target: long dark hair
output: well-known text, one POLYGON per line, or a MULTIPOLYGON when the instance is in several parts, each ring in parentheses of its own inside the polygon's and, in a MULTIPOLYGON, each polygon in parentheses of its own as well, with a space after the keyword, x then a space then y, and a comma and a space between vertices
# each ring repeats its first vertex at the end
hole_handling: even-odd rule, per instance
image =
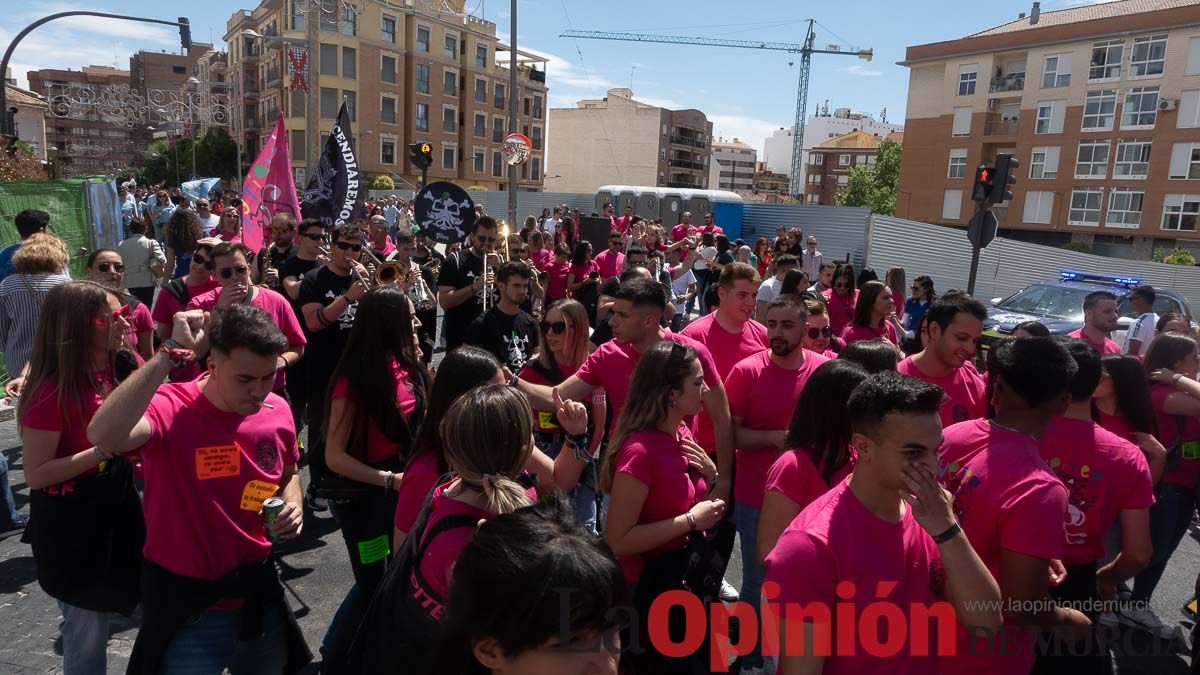
POLYGON ((373 421, 389 440, 408 446, 412 445, 413 433, 420 421, 428 398, 431 379, 418 353, 413 338, 413 316, 407 294, 391 284, 371 289, 359 300, 354 322, 330 382, 326 398, 326 420, 330 419, 333 386, 344 377, 359 400, 352 421, 347 449, 352 452, 361 449, 365 452, 368 419, 373 421), (406 419, 399 409, 391 362, 394 358, 406 372, 417 403, 411 419, 406 419))
POLYGON ((590 247, 590 243, 585 241, 580 241, 574 245, 570 261, 571 265, 581 265, 587 262, 590 247))
POLYGON ((1136 431, 1156 436, 1158 432, 1157 418, 1152 402, 1146 370, 1137 358, 1119 354, 1111 354, 1102 357, 1101 362, 1104 371, 1112 378, 1116 405, 1118 412, 1136 431))
POLYGON ((854 388, 869 377, 867 370, 857 363, 838 359, 825 362, 814 371, 795 405, 788 430, 785 445, 789 448, 801 448, 808 452, 815 467, 820 471, 826 484, 830 483, 832 476, 848 463, 851 429, 846 405, 854 388))
POLYGON ((851 322, 852 325, 878 330, 881 324, 871 324, 874 305, 879 297, 888 286, 876 280, 865 282, 860 291, 851 322))
MULTIPOLYGON (((857 285, 853 266, 849 263, 838 263, 835 268, 833 276, 831 280, 831 289, 839 279, 844 277, 849 283, 849 290, 848 294, 852 297, 857 289, 857 285)), ((831 293, 836 294, 835 290, 831 293)))
POLYGON ((805 273, 799 269, 791 269, 785 275, 780 288, 780 295, 791 293, 798 294, 807 290, 807 286, 803 286, 803 281, 807 279, 805 273))
POLYGON ((501 369, 501 364, 491 353, 475 347, 463 346, 447 354, 440 364, 430 390, 424 417, 418 431, 411 451, 404 459, 406 465, 413 458, 425 452, 436 452, 441 474, 448 470, 438 429, 442 421, 453 402, 464 393, 491 380, 501 369))

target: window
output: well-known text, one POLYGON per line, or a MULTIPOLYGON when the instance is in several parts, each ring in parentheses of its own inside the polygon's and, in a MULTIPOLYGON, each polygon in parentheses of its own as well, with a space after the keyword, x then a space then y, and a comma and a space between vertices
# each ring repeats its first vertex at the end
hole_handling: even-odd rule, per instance
POLYGON ((321 0, 320 5, 321 5, 319 26, 320 31, 337 32, 337 0, 321 0))
POLYGON ((415 72, 415 88, 417 93, 429 94, 429 66, 426 64, 417 64, 415 72))
POLYGON ((1115 188, 1110 193, 1110 198, 1105 223, 1107 227, 1138 228, 1140 224, 1144 198, 1144 191, 1139 189, 1115 188))
POLYGON ((505 133, 504 129, 505 119, 502 117, 493 117, 493 129, 492 142, 499 143, 503 142, 505 133))
POLYGON ((839 166, 849 166, 851 163, 851 154, 839 154, 839 166))
POLYGON ((380 119, 382 123, 389 124, 396 124, 396 99, 388 96, 381 97, 380 119))
POLYGON ((341 29, 342 34, 350 36, 356 35, 356 28, 357 12, 351 7, 347 6, 343 10, 341 29))
POLYGON ((942 214, 942 218, 948 220, 959 220, 961 216, 962 190, 945 190, 944 193, 942 214))
POLYGON ((172 66, 172 72, 176 74, 186 74, 188 69, 184 66, 172 66))
POLYGON ((352 91, 343 90, 342 95, 347 108, 347 111, 350 121, 356 121, 356 93, 352 91))
POLYGON ((1064 123, 1066 100, 1040 101, 1037 106, 1035 130, 1035 134, 1047 134, 1062 133, 1064 123))
POLYGON ((842 186, 848 185, 848 175, 839 175, 837 178, 837 185, 842 186))
POLYGON ((1195 128, 1200 127, 1200 90, 1188 90, 1181 92, 1178 106, 1177 119, 1177 128, 1195 128))
POLYGON ((961 107, 954 107, 953 112, 952 136, 958 137, 969 136, 970 133, 973 108, 969 106, 963 106, 961 107))
POLYGON ((320 44, 320 76, 337 76, 338 46, 330 44, 320 44))
POLYGON ((381 56, 381 81, 387 83, 396 84, 396 58, 391 56, 381 56))
POLYGON ((356 79, 356 49, 343 46, 342 53, 343 58, 342 65, 343 77, 350 79, 356 79))
POLYGON ((417 50, 428 53, 430 49, 431 31, 429 27, 418 26, 416 36, 417 50))
POLYGON ((291 4, 292 30, 305 30, 305 8, 309 0, 292 0, 291 4))
POLYGON ((502 166, 501 155, 499 151, 492 151, 492 177, 502 177, 502 166))
POLYGON ((476 46, 476 67, 488 67, 488 49, 487 45, 481 44, 476 46))
POLYGON ((381 37, 383 41, 394 43, 396 42, 396 19, 385 15, 382 19, 381 30, 381 37))
POLYGON ((416 116, 415 127, 417 131, 429 131, 429 108, 428 104, 422 103, 416 103, 416 116))
POLYGON ((444 57, 456 61, 458 56, 458 39, 456 35, 446 34, 444 41, 444 57))
POLYGON ((1106 178, 1109 155, 1109 141, 1094 141, 1092 142, 1081 142, 1078 147, 1077 161, 1075 169, 1075 178, 1079 179, 1098 178, 1106 178))
POLYGON ((811 164, 814 166, 823 166, 824 155, 817 153, 813 153, 811 156, 811 164))
POLYGON ((1159 87, 1133 87, 1126 94, 1122 112, 1121 129, 1140 128, 1151 128, 1155 125, 1159 94, 1159 87))
POLYGON ((951 149, 950 152, 947 178, 958 179, 965 178, 966 159, 967 149, 951 149))
POLYGON ((1119 79, 1121 74, 1121 64, 1123 56, 1124 39, 1116 39, 1094 43, 1092 51, 1089 73, 1089 81, 1099 81, 1119 79))
POLYGON ((1132 47, 1129 78, 1142 78, 1162 76, 1167 46, 1167 35, 1157 35, 1134 38, 1132 47))
POLYGON ((1024 211, 1022 220, 1026 223, 1041 224, 1050 224, 1053 211, 1054 192, 1045 191, 1032 191, 1025 193, 1024 211))
POLYGON ((532 143, 532 148, 535 150, 542 150, 542 129, 535 125, 532 129, 532 133, 530 138, 532 143))
POLYGON ((1073 225, 1092 226, 1099 226, 1103 192, 1102 188, 1077 188, 1072 191, 1070 207, 1068 218, 1068 223, 1073 225))
POLYGON ((541 179, 541 158, 537 157, 533 157, 531 160, 530 179, 536 181, 541 179))
POLYGON ((487 99, 487 85, 488 81, 485 79, 475 79, 475 86, 474 101, 480 103, 486 103, 487 99))
POLYGON ((481 174, 485 172, 485 150, 477 148, 473 151, 472 164, 472 168, 473 172, 481 174))
POLYGON ((1172 148, 1172 154, 1170 159, 1168 179, 1181 180, 1200 179, 1200 144, 1186 143, 1175 143, 1172 148))
POLYGON ((523 99, 523 114, 526 116, 530 116, 531 112, 531 99, 527 97, 523 99))
POLYGON ((482 138, 486 136, 486 115, 479 113, 474 113, 474 136, 482 138))
POLYGON ((542 118, 542 104, 543 102, 542 97, 534 95, 533 100, 533 117, 538 119, 542 118))
POLYGON ((306 115, 307 93, 299 89, 293 89, 290 94, 289 117, 303 117, 306 115))
POLYGON ((456 148, 451 145, 443 145, 442 154, 442 167, 446 170, 454 170, 456 167, 456 148))
POLYGON ((1170 231, 1184 231, 1195 232, 1197 228, 1197 221, 1200 216, 1200 195, 1167 194, 1165 197, 1161 228, 1170 231))
POLYGON ((1112 129, 1116 105, 1116 91, 1112 89, 1105 89, 1087 92, 1082 121, 1082 131, 1107 131, 1112 129))
POLYGON ((1186 70, 1184 74, 1189 76, 1196 75, 1200 75, 1200 37, 1191 37, 1189 41, 1186 70))
POLYGON ((326 88, 322 87, 320 90, 320 117, 323 119, 335 119, 338 112, 338 93, 337 89, 326 88))
POLYGON ((957 95, 961 96, 968 95, 974 95, 976 90, 977 74, 978 64, 965 64, 959 66, 959 74, 957 95))
POLYGON ((307 144, 305 131, 301 130, 293 130, 289 132, 289 150, 293 161, 306 161, 307 153, 307 144))
POLYGON ((1147 178, 1152 141, 1133 140, 1129 141, 1122 140, 1118 142, 1116 160, 1115 158, 1113 178, 1136 179, 1143 179, 1147 178))
POLYGON ((455 133, 457 130, 457 109, 450 107, 443 107, 443 117, 442 121, 443 131, 449 133, 455 133))
POLYGON ((1059 158, 1059 147, 1033 147, 1031 155, 1030 179, 1053 179, 1057 178, 1057 169, 1059 158))
POLYGON ((1047 55, 1044 60, 1043 79, 1042 88, 1056 88, 1069 86, 1071 73, 1071 54, 1067 53, 1047 55))
POLYGON ((395 141, 385 139, 381 141, 381 153, 380 160, 382 164, 395 164, 395 141))
POLYGON ((815 174, 811 174, 813 175, 809 175, 809 183, 813 185, 819 185, 822 180, 822 176, 815 174))
POLYGON ((505 100, 505 85, 497 81, 494 86, 494 107, 502 109, 504 108, 505 100))
POLYGON ((443 74, 443 94, 446 96, 456 96, 457 92, 457 88, 458 76, 456 72, 446 69, 443 74))

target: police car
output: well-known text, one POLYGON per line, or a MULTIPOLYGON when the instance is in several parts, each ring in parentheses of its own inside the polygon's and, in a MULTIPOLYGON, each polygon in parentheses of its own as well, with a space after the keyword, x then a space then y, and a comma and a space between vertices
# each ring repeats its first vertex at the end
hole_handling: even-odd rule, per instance
MULTIPOLYGON (((1058 280, 1038 282, 1006 298, 992 298, 984 328, 982 346, 985 351, 995 342, 1011 333, 1018 324, 1028 321, 1038 321, 1047 327, 1053 335, 1070 332, 1083 327, 1083 303, 1085 296, 1096 291, 1109 291, 1118 297, 1118 327, 1111 337, 1119 345, 1123 345, 1126 332, 1137 316, 1129 303, 1129 290, 1142 283, 1138 278, 1094 274, 1063 270, 1058 280)), ((1174 312, 1185 316, 1195 330, 1196 326, 1185 298, 1170 290, 1156 288, 1155 314, 1174 312)))

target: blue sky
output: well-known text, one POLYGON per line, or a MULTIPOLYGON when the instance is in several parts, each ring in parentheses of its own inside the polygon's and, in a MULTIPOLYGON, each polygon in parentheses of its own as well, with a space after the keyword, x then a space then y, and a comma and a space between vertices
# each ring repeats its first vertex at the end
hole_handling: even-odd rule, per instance
MULTIPOLYGON (((778 0, 723 2, 713 0, 519 0, 518 46, 551 57, 548 72, 551 107, 570 107, 577 99, 601 97, 609 87, 632 87, 637 99, 658 105, 701 109, 713 121, 715 135, 740 138, 761 151, 763 138, 774 129, 794 123, 798 58, 788 53, 706 47, 564 39, 557 36, 566 29, 617 31, 801 43, 806 17, 820 21, 816 43, 875 48, 875 59, 870 63, 848 56, 814 56, 809 98, 809 113, 828 99, 831 108, 848 107, 877 116, 886 107, 889 121, 903 121, 907 91, 908 70, 896 65, 908 45, 952 39, 1016 18, 1019 12, 1029 12, 1031 1, 963 3, 940 0, 860 0, 845 3, 778 0)), ((139 49, 178 50, 178 32, 169 27, 92 18, 58 20, 25 37, 13 57, 13 68, 20 81, 26 71, 42 67, 75 68, 91 64, 128 66, 128 56, 139 49)), ((190 12, 195 40, 219 42, 231 12, 253 6, 241 0, 209 0, 200 4, 164 3, 159 0, 95 0, 94 4, 9 0, 8 14, 0 32, 0 48, 6 45, 21 27, 44 15, 76 8, 170 19, 190 12)), ((505 41, 508 36, 510 3, 504 0, 466 0, 468 11, 497 23, 505 41)), ((1088 3, 1092 0, 1050 0, 1042 2, 1043 12, 1088 3)))

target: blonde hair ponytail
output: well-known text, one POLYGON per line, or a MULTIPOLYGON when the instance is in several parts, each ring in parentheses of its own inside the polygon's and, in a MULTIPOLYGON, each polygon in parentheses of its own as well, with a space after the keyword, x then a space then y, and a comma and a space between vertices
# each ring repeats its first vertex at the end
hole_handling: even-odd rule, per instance
POLYGON ((515 480, 525 467, 532 449, 532 420, 529 403, 523 394, 514 388, 503 385, 487 385, 465 392, 449 408, 440 428, 445 457, 448 465, 464 482, 483 488, 486 509, 497 516, 533 504, 524 490, 515 480))

